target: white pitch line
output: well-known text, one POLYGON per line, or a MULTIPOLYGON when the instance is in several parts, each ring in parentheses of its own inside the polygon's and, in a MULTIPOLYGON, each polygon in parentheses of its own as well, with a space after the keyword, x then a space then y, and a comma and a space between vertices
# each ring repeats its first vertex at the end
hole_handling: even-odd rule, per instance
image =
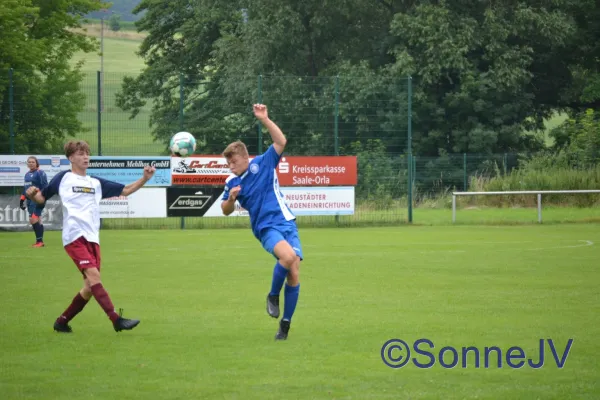
MULTIPOLYGON (((437 245, 466 245, 470 246, 477 245, 494 245, 517 244, 521 244, 528 243, 532 244, 551 243, 556 243, 556 240, 547 240, 543 241, 483 241, 467 242, 463 241, 447 242, 412 242, 390 243, 375 243, 361 244, 360 247, 404 247, 416 245, 424 245, 428 246, 437 245)), ((354 248, 354 245, 333 245, 329 248, 354 248)), ((307 245, 303 247, 314 248, 318 248, 322 246, 318 245, 307 245)))
POLYGON ((595 242, 588 240, 577 240, 577 242, 583 242, 585 243, 575 245, 565 246, 538 248, 522 249, 527 251, 544 250, 558 249, 571 248, 577 248, 593 246, 595 242))
MULTIPOLYGON (((429 250, 419 251, 404 249, 393 251, 387 250, 380 250, 352 252, 347 253, 352 256, 369 255, 377 254, 378 253, 383 255, 392 254, 436 254, 459 253, 468 253, 470 250, 429 250)), ((548 247, 534 248, 517 248, 513 247, 505 248, 501 248, 486 250, 486 252, 496 252, 519 251, 533 251, 572 248, 579 248, 593 246, 595 242, 588 240, 571 240, 577 242, 580 244, 548 247)), ((538 243, 540 242, 529 241, 531 242, 524 241, 526 242, 499 242, 496 244, 517 243, 538 243)), ((310 253, 310 255, 327 255, 332 253, 320 252, 310 253)), ((428 243, 431 245, 435 245, 440 243, 428 243)), ((471 243, 462 243, 465 245, 471 245, 471 243)), ((371 246, 360 246, 363 247, 373 247, 371 246)))

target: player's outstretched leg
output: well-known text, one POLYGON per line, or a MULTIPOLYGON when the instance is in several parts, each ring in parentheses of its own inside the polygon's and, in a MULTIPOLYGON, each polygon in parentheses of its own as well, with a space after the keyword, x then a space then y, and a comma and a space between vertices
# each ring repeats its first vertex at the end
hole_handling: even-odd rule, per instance
POLYGON ((275 340, 287 340, 288 334, 290 327, 291 322, 287 320, 281 319, 279 329, 275 337, 275 340))
POLYGON ((299 276, 299 271, 300 259, 294 252, 287 276, 287 282, 284 291, 284 309, 283 316, 280 322, 278 331, 275 337, 276 340, 286 340, 289 332, 292 318, 295 311, 299 296, 300 287, 299 276))
POLYGON ((266 304, 267 312, 270 316, 274 318, 278 318, 280 314, 279 302, 279 298, 280 294, 282 288, 286 277, 288 273, 288 269, 282 266, 278 261, 275 266, 273 272, 272 283, 270 292, 267 296, 267 300, 266 304))
POLYGON ((130 330, 136 327, 140 322, 139 320, 135 319, 127 319, 122 317, 122 314, 123 310, 121 309, 119 314, 119 318, 113 323, 115 331, 119 332, 123 330, 130 330))
POLYGON ((92 294, 87 284, 73 299, 71 303, 67 308, 56 320, 53 327, 56 332, 71 333, 72 331, 71 327, 68 324, 78 313, 82 311, 87 304, 92 294))
POLYGON ((104 288, 100 280, 100 274, 97 268, 90 268, 85 270, 85 274, 90 284, 92 294, 112 322, 115 331, 119 332, 123 330, 130 330, 136 327, 140 322, 139 320, 131 319, 127 319, 116 313, 112 302, 107 292, 104 288))
POLYGON ((277 258, 278 262, 273 273, 273 281, 271 291, 267 297, 267 312, 272 316, 279 315, 279 302, 278 296, 275 300, 272 296, 279 295, 283 282, 283 274, 287 272, 286 276, 287 280, 284 292, 284 308, 283 317, 279 325, 279 329, 275 337, 276 340, 283 340, 287 339, 289 333, 291 322, 298 300, 300 287, 299 276, 300 263, 303 258, 302 254, 302 250, 295 223, 277 228, 267 230, 261 238, 261 242, 266 250, 277 258))
POLYGON ((284 299, 284 311, 282 320, 280 322, 280 326, 278 331, 275 337, 276 340, 286 340, 287 338, 291 323, 292 317, 294 313, 298 300, 299 296, 300 286, 299 281, 296 286, 290 286, 290 284, 285 284, 284 299))

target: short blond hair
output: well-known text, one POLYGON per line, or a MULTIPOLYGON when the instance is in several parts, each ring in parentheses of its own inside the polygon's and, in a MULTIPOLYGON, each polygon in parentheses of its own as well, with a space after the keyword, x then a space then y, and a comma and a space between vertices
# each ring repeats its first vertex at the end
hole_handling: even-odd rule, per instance
POLYGON ((228 159, 235 155, 239 155, 243 157, 249 157, 249 154, 246 146, 243 142, 239 141, 237 141, 232 143, 227 146, 223 153, 223 156, 227 159, 228 159))
POLYGON ((69 141, 69 142, 65 144, 64 149, 66 157, 68 158, 72 155, 80 150, 82 150, 89 155, 90 155, 90 148, 88 143, 84 141, 69 141))

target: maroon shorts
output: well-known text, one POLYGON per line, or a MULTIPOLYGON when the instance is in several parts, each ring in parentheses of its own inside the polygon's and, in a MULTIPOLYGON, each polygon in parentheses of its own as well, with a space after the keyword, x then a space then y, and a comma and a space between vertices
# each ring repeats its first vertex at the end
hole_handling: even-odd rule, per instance
POLYGON ((65 246, 65 250, 75 263, 78 269, 83 273, 83 270, 89 268, 96 268, 100 270, 101 257, 99 244, 87 241, 83 236, 81 236, 73 242, 65 246))

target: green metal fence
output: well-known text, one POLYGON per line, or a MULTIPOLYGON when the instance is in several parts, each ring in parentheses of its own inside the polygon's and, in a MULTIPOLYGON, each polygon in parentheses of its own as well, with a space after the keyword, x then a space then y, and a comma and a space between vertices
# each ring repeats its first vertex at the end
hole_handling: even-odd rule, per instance
MULTIPOLYGON (((165 143, 169 135, 181 130, 193 132, 200 144, 197 154, 213 154, 222 151, 225 143, 239 138, 246 142, 252 155, 263 152, 270 143, 269 136, 254 119, 251 112, 252 103, 261 102, 268 105, 271 118, 277 122, 288 138, 288 155, 358 155, 358 184, 356 188, 356 213, 352 216, 326 217, 299 217, 299 224, 318 225, 391 224, 413 222, 412 207, 454 189, 467 190, 471 176, 489 176, 512 169, 518 162, 515 154, 486 155, 468 154, 454 154, 443 157, 430 158, 412 154, 412 83, 410 77, 387 80, 343 76, 323 77, 272 76, 247 76, 220 84, 209 99, 200 94, 201 82, 187 82, 182 78, 168 83, 173 87, 169 99, 159 99, 168 106, 153 111, 153 100, 149 100, 134 117, 117 107, 117 94, 121 90, 124 74, 86 74, 68 103, 51 104, 56 99, 50 96, 46 86, 42 97, 31 93, 31 77, 11 70, 0 73, 0 96, 2 100, 0 112, 0 154, 40 154, 60 151, 64 138, 53 140, 52 134, 62 129, 61 124, 81 124, 74 133, 77 138, 87 140, 95 155, 128 155, 147 156, 168 154, 165 143), (76 122, 52 117, 53 106, 76 108, 76 122)), ((245 218, 187 218, 182 222, 178 217, 161 220, 105 220, 106 227, 171 227, 248 226, 245 218)))

